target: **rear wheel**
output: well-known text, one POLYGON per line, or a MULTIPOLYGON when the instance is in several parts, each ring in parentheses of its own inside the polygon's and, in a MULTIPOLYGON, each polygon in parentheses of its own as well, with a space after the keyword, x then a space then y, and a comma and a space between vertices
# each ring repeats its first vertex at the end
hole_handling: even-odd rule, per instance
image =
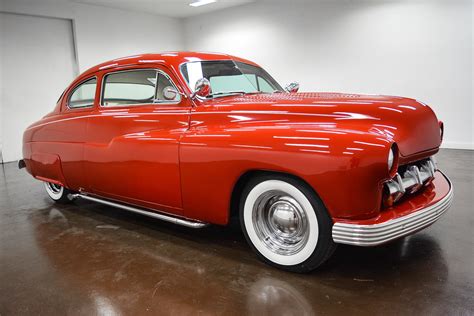
POLYGON ((330 257, 336 247, 331 236, 332 221, 319 197, 303 182, 286 176, 278 175, 265 175, 251 180, 246 187, 242 195, 240 206, 240 221, 246 239, 261 260, 282 269, 295 272, 308 272, 315 269, 330 257))
POLYGON ((46 191, 51 199, 56 202, 61 203, 68 203, 72 201, 70 197, 68 196, 73 192, 68 189, 58 184, 53 183, 49 182, 44 182, 44 184, 46 191))

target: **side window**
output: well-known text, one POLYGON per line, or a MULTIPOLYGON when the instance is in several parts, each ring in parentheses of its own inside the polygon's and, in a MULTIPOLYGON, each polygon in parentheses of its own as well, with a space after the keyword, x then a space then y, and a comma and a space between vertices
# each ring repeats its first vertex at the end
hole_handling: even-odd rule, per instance
POLYGON ((154 70, 135 70, 131 71, 124 71, 110 74, 105 77, 103 87, 102 106, 118 106, 144 104, 167 102, 175 102, 179 101, 179 94, 168 78, 161 73, 154 70))
POLYGON ((75 108, 81 108, 93 106, 94 102, 97 83, 97 78, 92 78, 82 83, 75 88, 69 99, 68 103, 68 107, 72 109, 75 108))

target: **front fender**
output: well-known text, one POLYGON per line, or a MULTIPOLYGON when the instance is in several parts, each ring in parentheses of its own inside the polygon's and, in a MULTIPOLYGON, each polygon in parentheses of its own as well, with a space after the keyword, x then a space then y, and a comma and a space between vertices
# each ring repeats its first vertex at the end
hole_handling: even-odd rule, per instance
POLYGON ((332 217, 343 218, 361 218, 373 216, 380 208, 383 181, 388 180, 387 157, 391 143, 382 137, 358 131, 323 128, 318 129, 311 125, 298 125, 266 127, 262 126, 227 128, 221 126, 190 129, 182 138, 180 144, 180 164, 182 185, 183 203, 186 217, 219 224, 226 224, 228 220, 231 195, 235 185, 241 176, 250 170, 264 170, 291 174, 304 180, 316 191, 323 201, 332 217))

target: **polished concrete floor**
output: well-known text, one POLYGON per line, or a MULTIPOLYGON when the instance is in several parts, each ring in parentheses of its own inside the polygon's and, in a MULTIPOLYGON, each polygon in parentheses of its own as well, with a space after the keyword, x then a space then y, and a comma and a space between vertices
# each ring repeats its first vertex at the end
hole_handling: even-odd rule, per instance
POLYGON ((374 248, 339 246, 331 260, 321 269, 311 274, 303 275, 282 272, 259 262, 250 250, 238 228, 211 227, 201 230, 186 229, 90 202, 78 201, 66 206, 53 204, 44 191, 41 183, 33 179, 23 170, 19 171, 14 163, 4 165, 0 175, 0 315, 40 314, 45 315, 135 315, 148 314, 173 315, 234 315, 238 314, 265 315, 302 315, 325 314, 368 315, 376 314, 393 315, 420 314, 461 315, 474 313, 474 210, 473 205, 474 151, 442 150, 438 156, 439 165, 451 178, 455 187, 455 201, 450 211, 430 228, 405 239, 374 248))

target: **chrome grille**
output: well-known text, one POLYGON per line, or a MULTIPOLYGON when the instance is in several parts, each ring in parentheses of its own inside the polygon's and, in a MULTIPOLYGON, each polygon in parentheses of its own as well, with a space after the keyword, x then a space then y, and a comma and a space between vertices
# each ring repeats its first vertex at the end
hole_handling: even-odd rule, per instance
POLYGON ((428 159, 400 167, 395 177, 385 183, 385 189, 388 195, 388 197, 392 199, 392 204, 398 201, 406 194, 411 194, 419 191, 422 187, 430 184, 434 177, 434 175, 437 169, 436 164, 432 156, 428 159))

